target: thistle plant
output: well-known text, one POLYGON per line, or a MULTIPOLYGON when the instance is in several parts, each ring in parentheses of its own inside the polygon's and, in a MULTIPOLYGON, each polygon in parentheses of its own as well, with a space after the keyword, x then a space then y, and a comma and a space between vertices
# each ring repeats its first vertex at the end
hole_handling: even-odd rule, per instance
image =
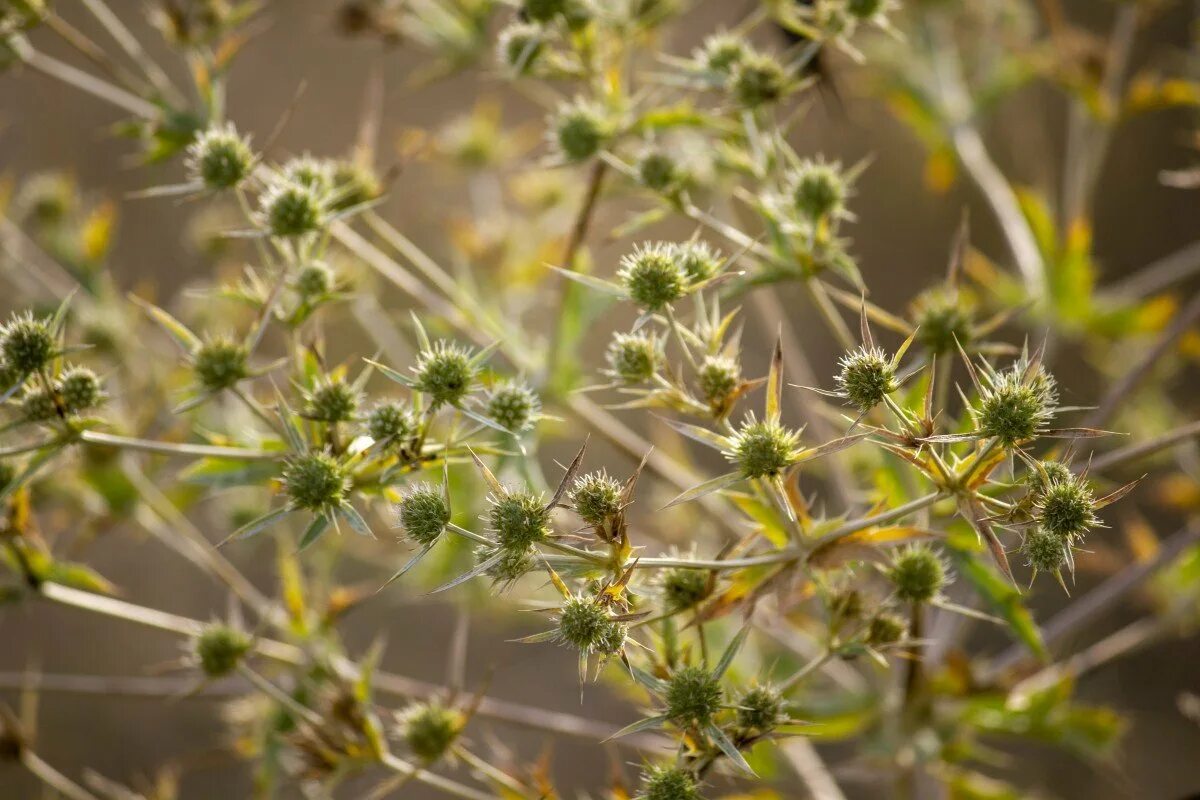
MULTIPOLYGON (((0 279, 8 290, 0 334, 0 597, 37 621, 50 604, 179 637, 181 675, 0 675, 0 691, 78 691, 223 699, 223 742, 198 732, 163 739, 177 765, 216 751, 242 764, 238 796, 532 798, 842 797, 852 787, 872 797, 1023 797, 1041 793, 1063 751, 1098 770, 1114 758, 1132 702, 1077 683, 1130 653, 1194 633, 1200 623, 1195 477, 1195 257, 1190 251, 1110 282, 1095 267, 1112 259, 1095 204, 1102 169, 1114 134, 1129 119, 1200 98, 1190 75, 1140 72, 1144 24, 1172 3, 1121 3, 1103 44, 1053 2, 846 0, 736 4, 639 0, 342 0, 309 35, 422 54, 411 84, 480 92, 474 110, 435 124, 414 103, 400 132, 386 113, 395 73, 370 76, 353 148, 321 153, 323 137, 282 124, 260 131, 240 104, 259 78, 235 65, 280 8, 252 2, 152 3, 153 43, 122 7, 89 0, 78 5, 13 2, 0 9, 0 68, 21 94, 55 81, 119 112, 145 188, 119 204, 59 173, 14 174, 0 193, 0 279), (887 226, 864 224, 882 189, 864 152, 813 153, 795 133, 814 106, 879 94, 928 151, 924 186, 898 186, 881 203, 922 203, 960 178, 986 217, 958 227, 945 270, 907 261, 887 226), (1031 82, 1062 103, 1069 129, 1035 188, 1018 184, 983 132, 1004 102, 1031 82), (113 248, 118 208, 170 205, 195 220, 178 238, 205 245, 164 263, 207 262, 207 278, 135 282, 127 251, 113 248), (157 559, 175 558, 226 597, 169 589, 211 609, 208 622, 150 604, 157 559), (602 769, 578 769, 509 731, 583 740, 602 769), (119 586, 101 574, 107 548, 131 536, 156 544, 119 551, 132 565, 119 586), (608 697, 629 724, 610 725, 579 711, 579 694, 608 697), (429 681, 393 671, 425 664, 444 638, 451 658, 429 681), (429 198, 411 175, 436 169, 429 198), (459 622, 442 636, 443 606, 454 606, 459 622), (896 252, 896 265, 859 257, 858 252, 896 252), (572 691, 558 692, 565 651, 572 691)), ((19 796, 184 798, 198 779, 137 790, 71 762, 50 765, 30 702, 0 705, 0 782, 19 796)), ((6 642, 25 665, 66 663, 73 641, 44 654, 17 628, 6 642)), ((91 718, 98 734, 117 729, 117 711, 91 718)))

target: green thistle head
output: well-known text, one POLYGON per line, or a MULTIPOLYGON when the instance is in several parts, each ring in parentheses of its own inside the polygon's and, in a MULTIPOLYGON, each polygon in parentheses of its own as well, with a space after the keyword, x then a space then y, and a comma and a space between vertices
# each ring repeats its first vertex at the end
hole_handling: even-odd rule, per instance
POLYGON ((415 370, 415 388, 428 396, 433 406, 458 405, 471 389, 477 370, 468 351, 456 344, 439 339, 430 349, 420 353, 415 370))
POLYGON ((564 602, 559 615, 556 637, 559 641, 568 644, 585 653, 597 651, 614 623, 606 609, 590 597, 573 596, 564 602))
POLYGON ((718 680, 706 669, 695 666, 688 666, 679 669, 669 678, 665 698, 667 707, 666 714, 671 722, 682 728, 693 728, 706 726, 720 712, 723 699, 723 691, 718 680))
POLYGON ((430 763, 438 760, 448 752, 460 733, 464 722, 462 715, 459 711, 444 706, 439 702, 435 701, 428 703, 416 703, 399 714, 399 732, 411 752, 425 763, 430 763))
POLYGON ((749 416, 742 426, 732 438, 732 448, 724 455, 738 466, 744 477, 752 479, 775 476, 794 463, 799 451, 799 433, 785 427, 774 421, 760 421, 749 416))
POLYGON ((330 424, 349 421, 354 418, 361 400, 361 394, 350 385, 341 380, 333 380, 318 386, 307 399, 306 415, 309 419, 330 424))
POLYGON ((271 185, 261 196, 259 218, 262 225, 271 236, 282 238, 299 238, 316 232, 326 225, 326 211, 323 200, 324 193, 314 187, 285 180, 280 180, 271 185))
POLYGON ((335 277, 333 272, 327 265, 317 262, 306 265, 300 269, 296 276, 295 283, 297 293, 304 299, 310 300, 328 295, 335 285, 335 277))
POLYGON ((927 602, 936 598, 948 582, 947 568, 938 552, 926 545, 916 544, 897 550, 893 556, 891 564, 886 573, 894 588, 897 597, 903 601, 921 603, 927 602))
POLYGON ((543 497, 527 490, 507 491, 500 496, 491 498, 492 506, 489 513, 489 520, 501 547, 507 551, 526 552, 534 544, 543 540, 549 533, 550 510, 545 507, 543 497))
POLYGON ((953 353, 959 345, 966 347, 972 342, 973 320, 973 304, 965 295, 936 288, 922 293, 913 303, 911 315, 914 323, 919 326, 918 339, 925 348, 934 355, 953 353))
POLYGON ((854 407, 864 413, 882 402, 886 396, 898 388, 894 366, 881 349, 861 347, 845 355, 840 359, 841 370, 836 380, 839 390, 854 407))
POLYGON ((197 380, 203 389, 209 392, 216 392, 232 386, 249 375, 249 354, 244 345, 229 338, 219 337, 204 342, 192 355, 193 369, 197 380))
POLYGON ((630 299, 641 308, 650 311, 659 311, 685 294, 688 283, 674 249, 669 245, 661 243, 641 245, 633 253, 623 257, 618 276, 630 299))
POLYGON ((598 153, 605 144, 610 134, 610 126, 603 112, 597 105, 578 100, 560 108, 551 122, 551 128, 555 145, 562 156, 569 162, 585 161, 598 153))
POLYGON ((788 83, 788 73, 776 58, 767 54, 748 52, 733 66, 730 81, 730 90, 739 104, 748 108, 754 108, 778 101, 785 93, 788 83))
POLYGON ((442 535, 451 519, 451 513, 443 491, 428 484, 421 484, 412 488, 398 504, 397 513, 401 527, 408 538, 423 546, 431 545, 442 535))
POLYGON ((622 509, 622 485, 603 471, 585 474, 577 478, 570 490, 569 495, 576 512, 585 523, 594 526, 602 526, 617 516, 622 509))
POLYGON ((65 408, 68 413, 75 414, 95 407, 102 402, 103 396, 100 381, 94 371, 80 365, 66 368, 59 377, 58 386, 61 399, 65 408))
POLYGON ((27 312, 20 315, 14 315, 0 330, 0 360, 18 376, 22 377, 41 370, 55 357, 57 350, 57 343, 50 319, 37 318, 27 312))
POLYGON ((191 179, 200 183, 207 189, 217 191, 233 188, 247 178, 254 166, 255 158, 248 139, 239 135, 232 123, 214 126, 199 134, 196 139, 188 148, 186 165, 191 179))
POLYGON ((768 686, 756 685, 745 691, 737 701, 737 723, 740 728, 761 734, 770 732, 781 722, 786 719, 785 702, 780 693, 768 686))
POLYGON ((1100 522, 1094 512, 1095 502, 1092 492, 1083 482, 1070 475, 1064 479, 1051 480, 1035 500, 1036 515, 1042 528, 1058 537, 1063 542, 1081 538, 1100 522))
POLYGON ((510 584, 531 571, 534 567, 533 555, 528 549, 524 550, 495 549, 486 545, 480 545, 475 551, 476 564, 480 564, 495 556, 499 551, 500 555, 499 560, 486 570, 486 574, 499 584, 510 584))
POLYGON ((983 375, 986 384, 975 413, 979 432, 987 436, 997 438, 1006 449, 1035 438, 1053 416, 1057 399, 1056 385, 1053 377, 1040 368, 1033 375, 1026 375, 1026 365, 1022 360, 1003 372, 983 375))
POLYGON ((544 33, 538 25, 513 21, 500 32, 497 42, 497 57, 501 64, 512 73, 518 75, 526 75, 533 69, 543 49, 544 33))
POLYGON ((1025 554, 1029 566, 1040 572, 1057 573, 1067 562, 1067 544, 1061 536, 1043 527, 1035 527, 1027 531, 1020 550, 1025 554))
POLYGON ((21 411, 25 420, 31 422, 44 422, 55 418, 58 414, 58 406, 54 392, 40 386, 30 386, 24 392, 21 398, 21 411))
POLYGON ((691 609, 708 597, 712 590, 712 585, 708 573, 703 570, 676 567, 665 571, 660 576, 664 606, 669 610, 691 609))
POLYGON ((673 188, 678 184, 680 177, 679 168, 674 158, 665 151, 658 149, 649 149, 642 153, 637 162, 636 167, 639 182, 650 189, 659 192, 665 192, 673 188))
POLYGON ((697 375, 697 384, 703 398, 710 406, 719 407, 724 406, 741 383, 741 369, 737 361, 731 358, 718 356, 707 356, 701 365, 697 375))
POLYGON ((721 253, 710 246, 707 242, 697 240, 684 242, 672 245, 676 261, 683 272, 690 286, 706 280, 715 275, 721 264, 721 253))
POLYGON ((491 389, 487 396, 485 409, 488 417, 507 430, 514 433, 522 433, 533 428, 542 408, 540 398, 531 388, 522 382, 507 381, 498 384, 491 389))
POLYGON ((725 33, 717 33, 707 37, 696 54, 696 59, 706 71, 722 76, 728 76, 745 57, 750 54, 750 49, 745 40, 738 36, 725 33))
POLYGON ((1051 460, 1044 460, 1039 462, 1037 469, 1030 469, 1026 481, 1030 492, 1036 497, 1044 493, 1051 484, 1058 482, 1063 482, 1071 480, 1073 476, 1069 467, 1062 462, 1051 460))
POLYGON ((701 796, 695 780, 690 773, 676 767, 660 766, 651 766, 641 776, 641 790, 638 796, 639 800, 701 800, 701 796))
POLYGON ((838 165, 814 161, 804 161, 792 177, 792 201, 797 211, 809 221, 816 222, 836 217, 842 213, 848 191, 845 179, 838 165))
POLYGON ((867 629, 866 640, 869 645, 876 647, 888 646, 899 642, 906 636, 908 629, 908 623, 904 618, 892 612, 882 611, 870 619, 867 629))
POLYGON ((207 678, 220 678, 233 672, 252 648, 253 642, 247 634, 233 627, 218 623, 214 623, 204 627, 198 635, 193 639, 192 646, 194 661, 207 678))
POLYGON ((342 505, 347 499, 350 488, 350 480, 343 466, 329 454, 322 452, 315 452, 299 456, 289 461, 283 472, 284 489, 294 506, 316 513, 322 513, 342 505))
POLYGON ((339 160, 332 165, 332 182, 333 188, 329 208, 335 212, 361 205, 377 199, 383 194, 384 188, 379 176, 367 165, 355 160, 339 160))
POLYGON ((389 440, 393 445, 404 443, 414 432, 417 424, 410 406, 396 402, 388 402, 377 405, 369 414, 367 420, 367 430, 372 439, 379 441, 389 440))
POLYGON ((324 196, 329 194, 333 187, 333 168, 331 163, 325 160, 317 159, 309 155, 305 155, 300 157, 291 159, 283 165, 280 171, 283 179, 288 182, 311 190, 319 196, 324 196))
POLYGON ((660 340, 649 334, 640 332, 627 334, 617 332, 607 350, 606 357, 612 375, 627 384, 645 383, 651 380, 660 368, 663 357, 662 344, 660 340))

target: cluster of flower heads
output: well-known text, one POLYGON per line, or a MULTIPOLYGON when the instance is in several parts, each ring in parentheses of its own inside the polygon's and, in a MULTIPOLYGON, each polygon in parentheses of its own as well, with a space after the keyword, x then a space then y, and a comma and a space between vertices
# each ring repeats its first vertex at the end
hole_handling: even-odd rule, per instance
POLYGON ((16 423, 46 423, 57 421, 66 423, 100 406, 105 398, 101 380, 94 371, 86 367, 71 364, 63 358, 70 350, 64 343, 63 331, 66 309, 65 305, 52 317, 39 317, 27 312, 13 315, 0 329, 0 394, 3 400, 16 408, 16 423))

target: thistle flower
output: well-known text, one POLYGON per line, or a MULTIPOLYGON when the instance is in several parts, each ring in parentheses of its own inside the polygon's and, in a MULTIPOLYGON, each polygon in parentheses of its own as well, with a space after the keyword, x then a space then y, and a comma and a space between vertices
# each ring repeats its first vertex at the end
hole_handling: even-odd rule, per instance
POLYGON ((696 382, 703 399, 714 409, 722 409, 726 407, 730 399, 742 383, 740 364, 734 359, 719 354, 705 357, 697 373, 696 382))
POLYGON ((376 442, 386 442, 390 447, 404 442, 415 432, 417 424, 410 406, 395 402, 386 402, 376 406, 367 417, 367 432, 376 442))
POLYGON ((726 78, 751 52, 749 46, 741 36, 725 33, 716 33, 706 37, 702 45, 695 53, 694 57, 704 70, 726 78))
POLYGON ((19 315, 14 315, 0 330, 0 360, 17 375, 22 377, 41 370, 58 354, 58 338, 53 320, 49 319, 35 318, 29 311, 19 315))
POLYGON ((908 623, 904 618, 893 612, 884 610, 873 616, 867 626, 866 639, 867 644, 873 647, 885 647, 899 642, 906 636, 908 629, 908 623))
POLYGON ((785 700, 779 692, 769 686, 755 685, 745 691, 736 701, 736 721, 739 728, 759 735, 769 733, 787 719, 785 700))
POLYGON ((280 174, 283 180, 292 184, 312 190, 317 196, 324 196, 330 193, 334 185, 333 170, 332 164, 326 160, 318 159, 306 154, 289 160, 280 167, 280 174))
POLYGON ((788 88, 789 78, 787 71, 774 56, 751 51, 745 53, 733 65, 728 88, 739 105, 749 108, 754 108, 775 102, 782 98, 788 88))
POLYGON ((233 386, 250 375, 248 350, 243 344, 226 337, 216 337, 205 341, 196 348, 191 355, 193 372, 202 389, 209 393, 214 393, 233 386))
POLYGON ((861 412, 865 413, 880 403, 899 387, 896 377, 896 359, 888 359, 881 348, 863 346, 844 355, 839 362, 841 369, 836 379, 840 395, 861 412))
POLYGON ((647 149, 639 157, 635 165, 635 169, 640 183, 650 189, 659 192, 667 192, 675 188, 680 181, 681 175, 676 159, 668 153, 660 149, 647 149))
POLYGON ((684 295, 688 288, 688 281, 676 252, 672 246, 664 243, 642 244, 634 252, 623 257, 618 277, 629 299, 645 311, 654 312, 661 310, 684 295))
POLYGON ((104 398, 99 378, 92 370, 81 366, 73 366, 64 369, 58 378, 58 392, 67 413, 76 414, 99 405, 104 398))
POLYGON ((32 386, 27 388, 21 398, 21 411, 25 420, 29 422, 43 422, 53 419, 58 416, 58 403, 53 390, 40 386, 32 386))
POLYGON ((809 221, 815 223, 840 217, 845 214, 845 203, 848 193, 847 180, 838 164, 831 164, 818 161, 806 160, 799 165, 790 179, 792 202, 797 211, 809 221))
POLYGON ((532 70, 541 54, 544 44, 544 33, 538 25, 519 22, 512 22, 500 32, 497 42, 497 60, 512 73, 518 75, 526 75, 532 70))
POLYGON ((1051 479, 1034 500, 1036 518, 1043 530, 1058 537, 1060 541, 1067 543, 1081 538, 1093 527, 1100 523, 1094 512, 1096 502, 1092 493, 1085 483, 1072 475, 1067 477, 1051 479))
POLYGON ((702 570, 680 567, 664 570, 659 579, 664 607, 672 611, 689 609, 694 607, 711 595, 714 585, 712 574, 702 570))
POLYGON ((1028 565, 1036 572, 1060 574, 1061 568, 1069 562, 1069 543, 1056 533, 1039 526, 1027 530, 1020 549, 1026 556, 1028 565))
POLYGON ((354 418, 361 401, 361 393, 353 386, 339 379, 324 381, 311 391, 306 398, 305 417, 312 420, 329 424, 350 421, 354 418))
POLYGON ((398 714, 398 723, 399 733, 412 753, 427 764, 437 761, 448 753, 461 732, 465 720, 461 712, 443 705, 437 701, 426 703, 415 703, 398 714))
POLYGON ((325 514, 342 506, 347 501, 351 482, 343 466, 329 454, 322 452, 313 452, 293 458, 289 461, 283 473, 284 489, 294 507, 320 514, 325 514))
POLYGON ((607 350, 606 357, 610 368, 609 374, 626 384, 648 383, 659 370, 663 358, 662 341, 649 333, 623 333, 617 332, 607 350))
POLYGON ((659 766, 652 766, 642 773, 641 780, 641 789, 637 796, 638 800, 702 800, 696 781, 689 773, 677 767, 659 766))
POLYGON ((611 126, 602 109, 596 105, 583 100, 577 100, 558 109, 550 124, 553 140, 559 152, 567 162, 580 162, 588 159, 597 154, 606 143, 611 134, 611 126))
POLYGON ((948 582, 947 567, 939 553, 927 545, 912 545, 895 551, 890 565, 885 573, 893 585, 896 596, 903 601, 917 603, 926 603, 940 596, 941 591, 948 582))
POLYGON ((1007 449, 1035 438, 1046 430, 1046 426, 1056 413, 1057 392, 1055 379, 1040 366, 1040 359, 1033 362, 1022 359, 1003 372, 985 370, 980 388, 980 399, 973 411, 979 432, 985 436, 995 438, 1007 449))
POLYGON ((973 303, 960 293, 936 288, 919 295, 913 303, 911 317, 918 330, 918 339, 931 354, 940 355, 953 352, 958 346, 969 347, 974 338, 973 303))
POLYGON ((524 432, 533 428, 540 415, 542 406, 539 396, 525 383, 516 381, 504 381, 496 385, 488 392, 485 403, 485 413, 502 428, 515 434, 524 432))
POLYGON ((724 696, 724 692, 717 677, 704 668, 696 666, 687 666, 678 670, 668 679, 665 697, 666 703, 666 716, 672 723, 682 728, 695 728, 707 726, 721 710, 724 696))
POLYGON ((212 191, 220 191, 233 188, 242 182, 253 170, 256 160, 248 138, 240 136, 232 123, 215 125, 200 133, 188 148, 185 165, 191 180, 212 191))
POLYGON ((334 212, 342 212, 378 199, 383 194, 384 188, 379 177, 371 167, 358 160, 338 160, 332 166, 332 183, 333 187, 329 204, 330 210, 334 212))
POLYGON ((331 292, 335 283, 335 277, 333 271, 325 264, 318 262, 314 262, 304 265, 296 274, 295 287, 298 294, 307 301, 323 297, 331 292))
POLYGON ((501 547, 506 551, 525 552, 533 545, 545 539, 549 534, 550 509, 541 495, 522 489, 507 489, 499 495, 488 495, 490 504, 489 521, 501 547))
POLYGON ((699 240, 692 240, 686 242, 669 245, 677 263, 684 274, 689 285, 696 285, 708 280, 714 276, 722 266, 721 252, 713 248, 706 242, 699 240))
POLYGON ((572 646, 585 656, 597 653, 608 656, 618 653, 623 647, 627 634, 627 626, 612 617, 608 609, 590 596, 572 595, 565 600, 558 615, 556 630, 551 633, 556 641, 572 646))
POLYGON ((412 387, 428 396, 434 407, 448 404, 457 406, 471 389, 478 369, 469 350, 447 340, 439 340, 433 347, 422 350, 414 367, 415 377, 412 387))
POLYGON ((482 567, 485 574, 492 578, 495 583, 506 585, 511 584, 534 569, 534 558, 530 550, 510 550, 503 548, 494 548, 487 545, 479 545, 474 554, 477 568, 482 567))
POLYGON ((204 627, 192 640, 192 652, 194 662, 207 678, 213 679, 226 676, 234 672, 252 648, 253 642, 249 635, 234 627, 219 623, 213 623, 204 627))
POLYGON ((259 199, 260 208, 257 219, 270 236, 287 239, 294 239, 310 235, 322 229, 327 221, 327 213, 322 191, 310 186, 283 179, 272 183, 259 199))
POLYGON ((576 512, 585 523, 597 527, 605 525, 618 515, 622 509, 622 487, 620 483, 605 472, 601 471, 585 474, 576 479, 568 494, 576 512))
POLYGON ((404 534, 422 547, 428 547, 437 542, 446 529, 451 517, 451 512, 444 490, 424 483, 411 488, 397 506, 397 515, 404 534))
POLYGON ((785 427, 778 422, 769 420, 759 421, 750 414, 730 440, 731 445, 725 452, 726 458, 737 466, 743 477, 753 479, 776 476, 797 460, 802 450, 799 444, 799 432, 785 427))

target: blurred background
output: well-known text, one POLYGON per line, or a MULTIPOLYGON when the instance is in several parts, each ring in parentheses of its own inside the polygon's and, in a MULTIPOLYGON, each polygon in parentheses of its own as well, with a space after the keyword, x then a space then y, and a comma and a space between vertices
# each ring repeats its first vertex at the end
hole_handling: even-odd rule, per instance
MULTIPOLYGON (((408 79, 426 65, 422 50, 404 45, 345 39, 336 32, 332 0, 288 0, 268 4, 266 21, 234 65, 229 98, 229 116, 263 143, 291 107, 291 116, 268 155, 342 155, 353 145, 373 70, 385 79, 378 163, 399 169, 382 214, 436 256, 444 220, 463 212, 465 187, 452 175, 404 157, 410 130, 434 130, 469 111, 483 96, 500 97, 506 124, 537 123, 544 112, 482 69, 420 88, 408 79)), ((965 208, 973 221, 973 244, 999 262, 1008 260, 1005 246, 978 194, 961 182, 940 194, 926 190, 925 154, 914 139, 867 90, 848 58, 829 63, 838 93, 823 92, 794 130, 795 148, 851 163, 871 158, 854 200, 853 249, 874 297, 897 309, 943 273, 951 238, 965 208)), ((130 144, 110 134, 120 116, 115 110, 37 75, 0 75, 0 172, 15 178, 66 166, 86 191, 119 204, 119 235, 112 263, 121 284, 170 298, 208 267, 189 239, 193 204, 131 199, 128 193, 181 178, 178 162, 147 169, 133 163, 130 144)), ((1200 692, 1200 641, 1194 639, 1150 649, 1088 676, 1080 688, 1081 700, 1108 703, 1128 716, 1132 727, 1111 771, 1045 751, 1020 753, 1025 781, 1062 798, 1176 800, 1200 792, 1200 729, 1177 710, 1181 687, 1200 692)), ((121 781, 172 760, 184 767, 183 798, 244 797, 248 777, 224 753, 216 698, 130 699, 49 692, 40 697, 44 757, 71 775, 86 767, 121 781)), ((1200 195, 1162 187, 1158 172, 1191 163, 1191 115, 1172 111, 1124 127, 1116 139, 1098 190, 1095 235, 1103 282, 1113 280, 1193 241, 1200 230, 1200 195)), ((177 640, 71 610, 31 604, 0 612, 0 672, 33 667, 49 672, 139 676, 180 655, 177 640)), ((491 676, 490 695, 617 723, 632 720, 629 704, 599 687, 580 698, 571 653, 505 643, 538 627, 482 607, 471 623, 470 679, 491 676)), ((428 599, 383 597, 357 611, 345 629, 352 647, 363 648, 381 631, 387 636, 386 669, 435 681, 444 668, 455 617, 452 607, 428 599)), ((165 556, 154 542, 114 536, 88 551, 88 560, 139 603, 204 619, 225 612, 222 592, 194 579, 189 566, 165 556)), ((986 136, 999 163, 1019 181, 1051 193, 1058 180, 1054 157, 1066 121, 1060 97, 1035 87, 1002 109, 986 136)), ((504 741, 527 756, 548 745, 562 789, 598 789, 609 771, 595 744, 505 730, 504 741)), ((1134 61, 1183 57, 1191 43, 1192 10, 1180 4, 1139 34, 1134 61)), ((677 39, 663 43, 673 53, 688 53, 703 33, 742 14, 738 1, 700 1, 677 39)), ((819 323, 797 313, 791 321, 807 344, 818 373, 831 375, 838 352, 819 323)), ((1108 30, 1115 4, 1098 0, 1067 2, 1071 17, 1096 31, 1108 30)), ((0 800, 37 798, 39 790, 13 767, 0 766, 0 800)), ((112 5, 147 42, 157 43, 139 0, 117 0, 112 5)), ((1089 641, 1137 616, 1136 603, 1085 633, 1089 641)), ((1047 583, 1033 597, 1040 619, 1065 600, 1047 583)), ((597 263, 614 262, 626 247, 595 236, 592 250, 597 263)), ((268 584, 272 565, 251 562, 252 551, 235 555, 251 575, 268 584)), ((1091 396, 1089 371, 1071 374, 1059 376, 1078 395, 1091 396)), ((607 208, 595 230, 607 230, 622 220, 619 202, 607 208)), ((61 15, 86 29, 89 21, 64 2, 61 15)), ((845 783, 851 797, 873 797, 849 776, 845 783)), ((784 309, 808 307, 784 292, 784 309)), ((1097 578, 1084 568, 1077 594, 1097 578)), ((386 293, 380 298, 390 311, 402 305, 386 293)), ((48 38, 46 51, 69 58, 48 38)), ((980 647, 1001 646, 980 633, 980 647)), ((427 796, 414 787, 403 796, 427 796)), ((566 450, 547 447, 546 458, 566 450)))

